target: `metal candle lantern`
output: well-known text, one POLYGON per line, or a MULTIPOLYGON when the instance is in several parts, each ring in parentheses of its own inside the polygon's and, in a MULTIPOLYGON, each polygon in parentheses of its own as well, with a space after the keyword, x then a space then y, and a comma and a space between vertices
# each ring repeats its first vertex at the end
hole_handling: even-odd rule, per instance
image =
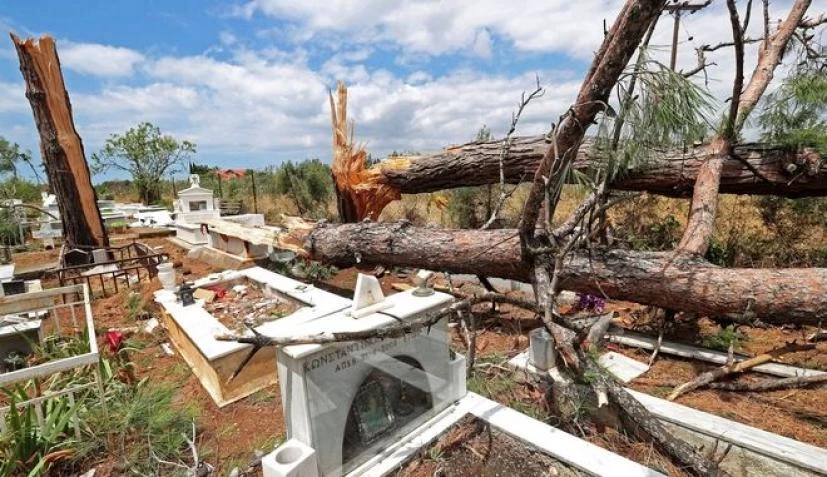
POLYGON ((194 290, 189 282, 184 282, 180 287, 178 294, 180 300, 183 306, 186 306, 194 304, 194 298, 193 296, 194 290))
POLYGON ((536 368, 540 370, 545 371, 555 367, 555 352, 553 340, 550 334, 543 328, 538 328, 533 330, 529 334, 529 362, 536 368))

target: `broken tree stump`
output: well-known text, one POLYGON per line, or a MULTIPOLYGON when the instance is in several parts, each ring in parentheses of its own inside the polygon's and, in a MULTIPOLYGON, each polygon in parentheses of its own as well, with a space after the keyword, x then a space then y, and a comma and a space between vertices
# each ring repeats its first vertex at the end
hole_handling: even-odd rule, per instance
POLYGON ((31 38, 22 40, 12 33, 11 37, 19 57, 21 73, 26 84, 26 95, 31 105, 40 138, 41 153, 51 189, 57 196, 65 240, 71 247, 86 246, 103 247, 108 246, 108 236, 97 203, 97 195, 92 185, 90 171, 84 155, 82 141, 75 128, 69 96, 66 91, 54 40, 49 36, 44 36, 37 40, 31 38))

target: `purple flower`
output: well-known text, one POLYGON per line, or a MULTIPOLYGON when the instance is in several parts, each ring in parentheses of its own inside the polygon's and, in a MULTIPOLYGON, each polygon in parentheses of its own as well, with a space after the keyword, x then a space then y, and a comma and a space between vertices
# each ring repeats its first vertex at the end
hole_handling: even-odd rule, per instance
POLYGON ((605 305, 605 299, 600 297, 588 294, 577 294, 578 299, 574 306, 575 309, 595 312, 599 313, 603 312, 605 305))

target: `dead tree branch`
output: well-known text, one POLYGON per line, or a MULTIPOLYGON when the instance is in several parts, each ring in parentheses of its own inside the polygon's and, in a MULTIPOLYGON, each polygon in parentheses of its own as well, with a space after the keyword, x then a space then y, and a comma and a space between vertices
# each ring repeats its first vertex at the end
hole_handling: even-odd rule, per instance
POLYGON ((766 379, 754 382, 745 383, 737 382, 713 383, 708 384, 709 388, 727 391, 748 392, 757 392, 796 388, 802 388, 827 384, 827 374, 819 374, 821 375, 804 376, 800 376, 778 379, 766 379))
POLYGON ((749 369, 776 359, 784 354, 810 350, 815 349, 816 345, 812 343, 804 343, 800 344, 793 342, 758 355, 752 358, 734 363, 729 363, 723 366, 701 374, 693 380, 677 387, 667 398, 669 401, 674 400, 681 395, 709 384, 724 377, 743 372, 749 369))
POLYGON ((502 146, 499 157, 500 193, 496 204, 491 215, 481 229, 488 229, 497 219, 501 209, 507 200, 513 193, 516 189, 516 186, 511 192, 507 192, 506 187, 505 158, 509 153, 513 140, 513 136, 515 132, 521 116, 525 108, 531 101, 544 95, 545 91, 540 85, 539 76, 536 79, 536 87, 528 96, 523 92, 516 111, 512 114, 512 118, 509 129, 502 141, 502 146))

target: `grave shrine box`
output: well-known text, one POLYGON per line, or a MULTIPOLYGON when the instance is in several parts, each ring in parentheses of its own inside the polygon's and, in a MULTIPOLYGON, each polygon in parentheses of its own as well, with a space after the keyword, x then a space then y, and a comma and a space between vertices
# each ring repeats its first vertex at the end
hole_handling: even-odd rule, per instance
MULTIPOLYGON (((278 352, 278 372, 289 440, 268 457, 283 469, 269 475, 307 475, 336 476, 343 475, 411 433, 418 427, 464 395, 465 391, 464 359, 461 373, 457 373, 459 358, 449 350, 450 337, 446 317, 436 324, 399 338, 375 339, 319 345, 299 345, 280 348, 278 352), (288 469, 291 461, 310 457, 311 461, 293 463, 304 469, 315 460, 316 473, 288 469)), ((351 310, 324 317, 291 330, 289 336, 311 336, 320 332, 346 332, 370 330, 413 319, 442 308, 452 301, 451 295, 437 293, 418 297, 410 291, 382 298, 382 306, 373 306, 364 316, 351 310)), ((265 476, 269 466, 265 464, 265 476)))

